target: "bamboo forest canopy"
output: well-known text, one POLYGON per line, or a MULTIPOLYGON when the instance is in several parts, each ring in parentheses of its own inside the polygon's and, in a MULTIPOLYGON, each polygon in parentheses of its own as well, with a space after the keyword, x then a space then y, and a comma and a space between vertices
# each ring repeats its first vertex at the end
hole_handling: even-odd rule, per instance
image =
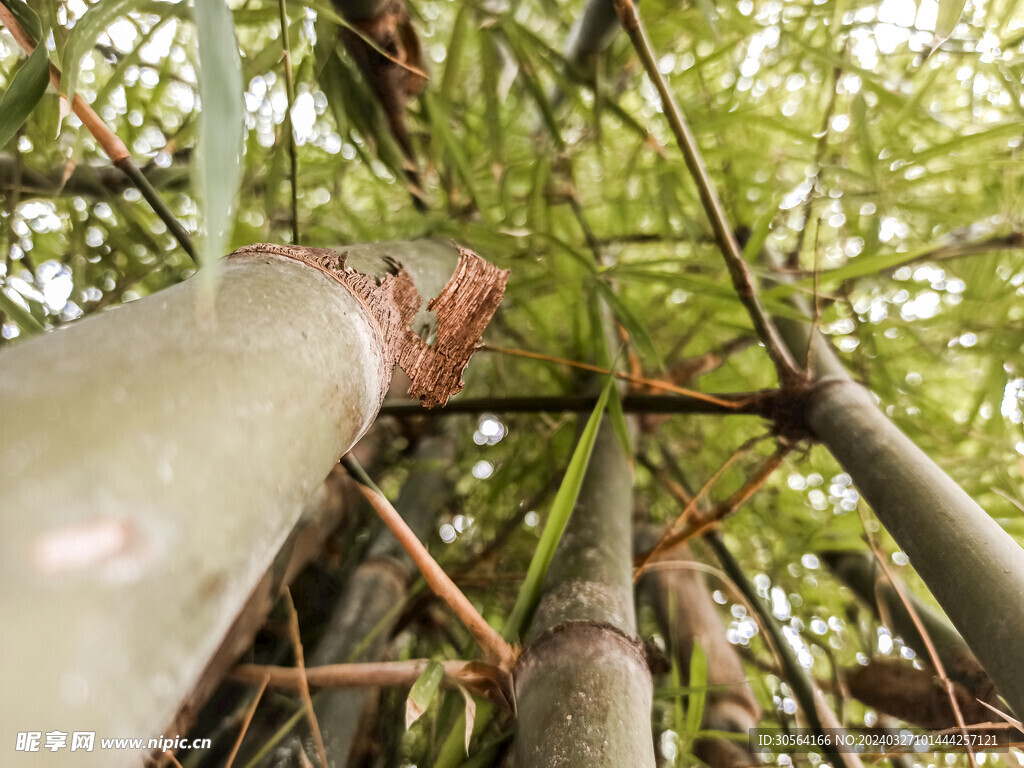
MULTIPOLYGON (((27 57, 9 28, 0 31, 0 244, 0 353, 94 313, 157 293, 214 264, 216 256, 256 242, 325 247, 389 240, 454 239, 510 273, 505 298, 449 409, 411 416, 403 405, 381 418, 377 479, 392 499, 416 469, 418 436, 436 429, 448 435, 450 478, 425 541, 496 627, 509 616, 577 439, 577 417, 590 411, 599 386, 566 361, 629 371, 622 395, 629 419, 635 529, 659 530, 679 516, 682 504, 744 446, 707 495, 719 507, 770 465, 764 486, 693 549, 698 558, 746 578, 802 671, 841 701, 834 679, 873 660, 921 666, 927 652, 897 600, 875 614, 873 587, 858 589, 852 563, 873 548, 942 632, 951 632, 914 565, 859 494, 868 494, 822 445, 799 439, 777 455, 770 408, 745 395, 779 386, 778 372, 722 257, 723 240, 678 143, 670 112, 628 35, 621 33, 610 1, 407 0, 403 3, 245 0, 214 2, 3 0, 28 32, 42 35, 51 62, 135 160, 131 173, 46 84, 45 60, 27 57), (712 403, 679 394, 679 388, 722 395, 712 403), (367 23, 384 5, 388 24, 367 23)), ((691 3, 645 0, 639 5, 657 70, 687 117, 729 229, 744 257, 766 313, 781 322, 813 321, 839 360, 811 355, 867 387, 885 415, 1019 543, 1024 534, 1024 4, 1005 0, 941 0, 697 0, 691 3)), ((766 626, 724 581, 708 582, 767 723, 789 719, 798 709, 793 683, 764 638, 766 626)), ((660 751, 685 763, 694 733, 673 708, 682 673, 655 678, 654 728, 660 751)), ((420 617, 401 651, 406 657, 461 658, 467 634, 420 617)), ((420 723, 403 739, 399 717, 386 733, 410 765, 432 754, 434 734, 420 723)), ((670 652, 673 642, 646 607, 639 613, 638 632, 670 652)), ((844 723, 877 722, 873 703, 854 692, 844 723)), ((952 558, 943 565, 951 574, 984 572, 992 562, 952 558)), ((968 595, 994 617, 1005 610, 996 593, 968 595)), ((621 443, 625 421, 615 405, 610 410, 621 443)))

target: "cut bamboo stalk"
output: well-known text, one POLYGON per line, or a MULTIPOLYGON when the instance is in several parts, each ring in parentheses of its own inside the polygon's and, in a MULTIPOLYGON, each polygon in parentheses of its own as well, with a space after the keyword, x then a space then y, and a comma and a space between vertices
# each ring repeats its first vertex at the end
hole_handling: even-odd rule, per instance
MULTIPOLYGON (((5 470, 0 492, 3 678, 12 694, 0 706, 0 719, 12 733, 52 729, 95 732, 97 740, 110 737, 159 738, 189 693, 312 494, 338 459, 366 430, 376 416, 396 359, 401 357, 422 400, 440 402, 460 386, 461 367, 445 365, 474 347, 503 290, 504 274, 469 254, 433 242, 351 247, 344 258, 330 251, 265 245, 243 249, 224 262, 215 291, 197 279, 10 348, 0 356, 0 465, 5 470), (438 317, 438 344, 428 348, 415 332, 426 317, 422 296, 439 296, 432 306, 438 317), (457 260, 456 278, 445 288, 457 260)), ((55 753, 49 764, 135 765, 143 749, 55 753)), ((37 756, 15 751, 7 765, 29 764, 37 756)))

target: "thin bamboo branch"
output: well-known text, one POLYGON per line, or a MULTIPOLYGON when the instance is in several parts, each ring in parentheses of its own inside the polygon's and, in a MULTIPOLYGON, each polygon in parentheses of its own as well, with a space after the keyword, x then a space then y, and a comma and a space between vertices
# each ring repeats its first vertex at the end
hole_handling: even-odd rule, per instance
POLYGON ((484 652, 485 657, 507 672, 512 669, 517 657, 515 650, 491 627, 433 558, 373 481, 369 477, 352 454, 348 454, 341 459, 343 465, 359 483, 360 490, 396 537, 422 574, 430 587, 457 615, 484 652))
POLYGON ((561 364, 578 369, 611 376, 630 383, 643 385, 651 388, 687 396, 731 410, 738 410, 742 404, 721 399, 715 396, 687 389, 665 381, 634 376, 624 372, 609 369, 604 367, 535 352, 506 348, 488 344, 482 347, 480 351, 485 351, 561 364))
MULTIPOLYGON (((173 236, 190 257, 195 258, 191 237, 174 215, 147 178, 136 165, 123 141, 108 128, 96 112, 79 95, 74 95, 71 104, 72 110, 97 141, 103 151, 111 160, 135 185, 173 236)), ((31 54, 36 45, 22 28, 8 8, 0 2, 0 21, 9 31, 26 54, 31 54)), ((61 76, 56 67, 50 62, 49 67, 50 83, 60 94, 61 76)))
POLYGON ((236 758, 263 695, 270 681, 270 676, 267 674, 263 674, 258 681, 259 687, 254 697, 250 706, 246 712, 240 731, 233 746, 232 750, 225 763, 225 768, 231 768, 236 758))
POLYGON ((683 511, 677 518, 665 531, 654 547, 639 558, 636 564, 633 578, 634 584, 640 579, 647 569, 648 565, 670 546, 680 540, 679 534, 688 528, 687 524, 691 517, 696 513, 698 505, 707 495, 725 472, 757 442, 764 437, 756 437, 745 442, 733 452, 727 460, 721 465, 692 497, 683 504, 683 511))
POLYGON ((614 0, 615 7, 624 28, 629 36, 650 79, 660 95, 664 113, 681 150, 688 168, 697 186, 700 198, 725 261, 737 294, 747 310, 758 336, 764 344, 775 366, 780 384, 784 389, 802 384, 804 375, 783 342, 771 318, 761 305, 758 292, 722 203, 707 170, 695 136, 658 68, 656 59, 633 0, 614 0))
POLYGON ((295 657, 299 683, 298 687, 302 698, 306 714, 316 747, 321 768, 327 768, 328 764, 325 745, 314 709, 305 667, 303 646, 301 640, 298 616, 291 594, 290 588, 286 586, 283 592, 288 611, 288 621, 295 657))
MULTIPOLYGON (((308 667, 303 672, 295 667, 249 664, 240 664, 231 673, 232 679, 245 683, 254 684, 266 679, 270 687, 299 691, 304 679, 313 687, 331 689, 361 687, 411 687, 430 663, 431 659, 415 659, 401 661, 336 664, 308 667)), ((458 684, 478 693, 483 693, 487 688, 481 685, 481 676, 475 669, 475 662, 456 660, 442 662, 446 679, 453 685, 458 684)))
POLYGON ((764 462, 755 475, 738 491, 725 501, 715 506, 709 514, 699 516, 692 524, 685 529, 680 531, 666 541, 666 546, 672 546, 690 540, 715 528, 726 517, 732 514, 760 489, 770 476, 780 465, 791 448, 781 445, 778 450, 764 462))
MULTIPOLYGON (((497 413, 581 413, 593 411, 598 397, 576 396, 523 396, 456 399, 441 407, 426 411, 417 403, 385 403, 380 410, 381 415, 441 417, 466 414, 497 413)), ((713 396, 720 400, 734 403, 736 407, 725 407, 685 395, 651 395, 631 394, 622 398, 623 411, 629 413, 668 414, 749 415, 768 417, 769 404, 776 390, 768 390, 760 393, 718 393, 713 396)))

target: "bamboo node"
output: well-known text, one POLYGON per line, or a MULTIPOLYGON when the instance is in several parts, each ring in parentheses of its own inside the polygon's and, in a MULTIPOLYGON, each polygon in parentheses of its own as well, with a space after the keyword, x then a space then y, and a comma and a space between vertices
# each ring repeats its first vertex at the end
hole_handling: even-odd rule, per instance
POLYGON ((765 402, 764 414, 772 423, 772 434, 789 444, 806 443, 816 443, 817 439, 809 424, 809 410, 821 391, 843 381, 836 377, 826 377, 821 379, 813 380, 802 378, 786 382, 786 386, 776 391, 765 402))

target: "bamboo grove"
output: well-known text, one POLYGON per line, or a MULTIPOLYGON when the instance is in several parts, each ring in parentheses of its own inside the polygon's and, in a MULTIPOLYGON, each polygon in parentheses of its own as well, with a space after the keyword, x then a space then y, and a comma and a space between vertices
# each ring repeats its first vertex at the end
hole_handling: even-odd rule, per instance
POLYGON ((3 548, 3 736, 5 765, 53 764, 223 766, 738 766, 1012 764, 1024 712, 1024 371, 1024 261, 1024 9, 1010 0, 741 0, 737 3, 612 0, 231 0, 160 1, 0 0, 0 243, 0 538, 3 548), (972 749, 853 755, 825 736, 875 727, 968 741, 972 749), (815 749, 752 749, 752 729, 817 738, 815 749), (63 732, 93 732, 100 747, 87 753, 60 747, 63 732), (174 741, 106 750, 103 737, 160 737, 174 741))

